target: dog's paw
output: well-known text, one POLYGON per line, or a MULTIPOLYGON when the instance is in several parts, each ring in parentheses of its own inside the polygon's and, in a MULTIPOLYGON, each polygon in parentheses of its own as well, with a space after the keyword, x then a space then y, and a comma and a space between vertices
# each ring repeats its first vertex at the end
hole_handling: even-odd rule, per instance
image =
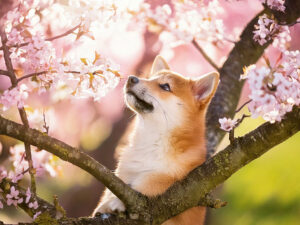
POLYGON ((107 199, 99 204, 99 205, 95 210, 93 214, 96 215, 98 213, 102 213, 100 214, 107 213, 112 213, 117 212, 117 213, 126 211, 125 210, 125 207, 121 200, 120 200, 116 197, 114 196, 108 199, 107 199))

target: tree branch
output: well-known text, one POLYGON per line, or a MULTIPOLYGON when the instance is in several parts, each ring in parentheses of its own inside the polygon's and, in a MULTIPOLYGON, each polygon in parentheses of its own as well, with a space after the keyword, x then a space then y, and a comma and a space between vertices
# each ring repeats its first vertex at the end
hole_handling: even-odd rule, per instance
POLYGON ((259 16, 265 13, 274 15, 278 22, 291 24, 291 23, 295 22, 300 15, 300 1, 286 0, 285 5, 286 8, 284 12, 277 11, 273 11, 269 9, 265 9, 262 11, 250 21, 243 31, 240 37, 240 41, 237 42, 220 70, 220 75, 221 81, 217 91, 209 107, 207 115, 207 131, 206 135, 207 139, 207 144, 208 156, 211 156, 214 152, 217 146, 225 134, 219 127, 218 119, 221 117, 228 117, 233 118, 244 82, 239 81, 240 74, 242 74, 243 67, 256 63, 257 61, 262 55, 271 42, 268 42, 262 46, 253 40, 254 25, 257 24, 259 16))
MULTIPOLYGON (((10 78, 13 87, 17 86, 18 82, 17 83, 17 78, 14 72, 13 65, 10 56, 9 48, 6 44, 8 40, 7 41, 7 36, 5 32, 4 27, 0 27, 0 33, 3 50, 5 64, 8 71, 8 75, 10 78)), ((31 151, 30 145, 26 142, 24 142, 25 149, 26 155, 26 159, 28 162, 29 168, 29 172, 31 179, 31 190, 35 195, 36 193, 36 186, 35 175, 34 177, 35 171, 33 165, 31 151)), ((19 114, 22 121, 25 127, 29 128, 29 124, 27 116, 24 107, 20 107, 22 108, 18 108, 19 114)))
POLYGON ((0 68, 0 75, 4 75, 9 76, 9 72, 5 70, 1 70, 0 68))
POLYGON ((196 48, 202 55, 210 65, 218 71, 221 69, 213 62, 213 61, 200 46, 196 40, 194 39, 193 38, 192 43, 196 48))
POLYGON ((17 83, 21 82, 23 80, 31 77, 38 76, 48 73, 50 71, 40 71, 42 72, 37 72, 28 74, 21 77, 17 79, 17 83))
MULTIPOLYGON (((28 128, 14 122, 5 119, 0 116, 0 133, 32 144, 51 152, 64 160, 66 160, 82 168, 100 180, 127 205, 136 204, 140 207, 129 207, 127 211, 141 213, 142 217, 142 221, 154 224, 159 224, 171 217, 176 215, 189 208, 199 205, 199 199, 202 199, 219 184, 223 182, 227 179, 240 168, 260 156, 274 146, 285 140, 300 130, 300 108, 295 108, 292 112, 288 113, 281 123, 266 123, 256 129, 243 137, 237 138, 230 145, 190 173, 184 180, 177 182, 163 194, 154 198, 148 198, 143 196, 132 190, 125 184, 108 170, 93 159, 78 150, 71 147, 36 130, 28 128), (123 187, 125 191, 121 192, 123 187), (116 192, 120 190, 121 194, 116 192), (137 199, 131 199, 132 196, 137 199)), ((247 26, 241 36, 241 40, 237 43, 221 69, 221 84, 208 112, 208 144, 209 150, 213 149, 218 143, 224 135, 220 130, 217 122, 220 115, 224 116, 233 115, 236 107, 242 84, 238 79, 244 65, 248 65, 256 62, 263 52, 269 43, 264 46, 260 46, 253 41, 252 32, 259 16, 256 16, 247 26)), ((286 0, 286 13, 275 13, 276 18, 280 21, 285 21, 292 23, 300 14, 300 1, 286 0)), ((81 219, 74 219, 80 224, 100 224, 103 219, 93 218, 85 218, 81 219), (89 223, 81 222, 89 219, 89 223), (98 219, 98 222, 90 222, 98 219)), ((139 224, 137 220, 127 219, 123 219, 123 222, 116 222, 122 220, 119 216, 108 223, 111 224, 139 224)), ((72 222, 63 224, 77 224, 72 222)), ((265 9, 262 13, 267 12, 265 9)))
POLYGON ((27 142, 31 144, 47 151, 57 156, 63 160, 67 161, 81 168, 86 171, 92 175, 110 189, 114 193, 123 201, 125 205, 134 210, 138 210, 144 207, 146 203, 144 198, 133 190, 121 180, 117 177, 109 170, 94 159, 78 149, 70 146, 37 130, 26 127, 22 125, 6 119, 0 116, 0 134, 8 135, 24 142, 27 142))
MULTIPOLYGON (((9 136, 46 150, 54 154, 62 159, 70 162, 88 172, 101 181, 129 207, 127 208, 130 213, 136 213, 142 221, 147 222, 152 221, 152 224, 159 224, 171 217, 174 216, 187 209, 199 205, 199 200, 204 201, 208 193, 214 189, 217 185, 222 183, 239 169, 260 156, 271 148, 285 140, 300 130, 300 108, 294 108, 294 110, 286 115, 282 122, 272 124, 266 123, 244 136, 236 139, 222 151, 206 161, 206 162, 194 170, 183 180, 177 182, 162 195, 152 198, 148 198, 133 190, 118 178, 110 171, 92 158, 79 150, 71 147, 66 144, 39 131, 24 126, 4 118, 0 116, 0 134, 9 136)), ((122 224, 129 224, 128 220, 135 224, 136 220, 128 219, 122 224)))
POLYGON ((285 140, 300 130, 300 108, 295 108, 292 112, 288 113, 281 123, 265 123, 253 131, 243 137, 238 138, 230 145, 190 173, 184 180, 177 182, 162 195, 154 198, 148 198, 131 189, 110 171, 99 163, 84 153, 77 149, 73 148, 58 140, 50 137, 42 132, 29 128, 6 119, 0 116, 0 134, 9 136, 46 150, 71 163, 78 166, 92 175, 101 181, 129 207, 127 211, 138 213, 140 217, 145 221, 153 220, 153 224, 159 224, 171 217, 189 208, 199 205, 199 201, 205 198, 206 194, 213 190, 217 185, 222 183, 239 169, 248 163, 257 158, 274 146, 285 140))
POLYGON ((218 185, 222 183, 238 170, 250 162, 259 157, 273 147, 284 141, 300 130, 300 108, 294 108, 294 110, 286 115, 285 119, 278 123, 271 124, 269 123, 265 123, 256 129, 242 137, 236 138, 234 142, 221 151, 191 172, 188 175, 184 180, 177 182, 163 194, 155 199, 155 201, 150 201, 155 221, 154 224, 159 224, 169 218, 176 215, 181 212, 198 204, 197 200, 203 197, 207 193, 212 190, 218 185))

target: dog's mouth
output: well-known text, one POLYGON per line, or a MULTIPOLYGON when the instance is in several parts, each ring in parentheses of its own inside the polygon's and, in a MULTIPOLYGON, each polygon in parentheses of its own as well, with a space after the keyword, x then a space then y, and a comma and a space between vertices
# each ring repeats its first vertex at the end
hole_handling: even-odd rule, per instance
POLYGON ((133 96, 135 99, 134 107, 135 107, 137 111, 142 112, 149 112, 153 111, 154 107, 152 104, 139 97, 136 93, 130 90, 126 91, 127 95, 133 96))

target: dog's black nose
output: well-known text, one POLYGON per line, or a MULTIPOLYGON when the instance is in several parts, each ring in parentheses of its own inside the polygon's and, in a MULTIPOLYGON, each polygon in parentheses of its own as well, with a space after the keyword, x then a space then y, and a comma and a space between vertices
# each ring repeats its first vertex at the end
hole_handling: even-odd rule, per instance
POLYGON ((128 81, 129 84, 133 85, 139 83, 139 78, 135 76, 131 76, 133 75, 129 76, 128 81))

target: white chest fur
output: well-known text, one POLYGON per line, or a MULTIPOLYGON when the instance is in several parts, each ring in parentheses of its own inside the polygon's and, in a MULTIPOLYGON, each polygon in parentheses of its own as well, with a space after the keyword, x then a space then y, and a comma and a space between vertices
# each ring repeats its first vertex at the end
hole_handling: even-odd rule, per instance
POLYGON ((133 136, 131 141, 131 145, 127 147, 122 154, 120 160, 116 173, 125 182, 133 186, 137 186, 141 182, 149 175, 154 173, 158 173, 165 172, 169 174, 174 170, 179 169, 173 165, 167 155, 170 148, 168 133, 169 133, 164 125, 155 123, 154 122, 146 124, 139 124, 145 121, 139 121, 139 123, 134 136, 133 136))

